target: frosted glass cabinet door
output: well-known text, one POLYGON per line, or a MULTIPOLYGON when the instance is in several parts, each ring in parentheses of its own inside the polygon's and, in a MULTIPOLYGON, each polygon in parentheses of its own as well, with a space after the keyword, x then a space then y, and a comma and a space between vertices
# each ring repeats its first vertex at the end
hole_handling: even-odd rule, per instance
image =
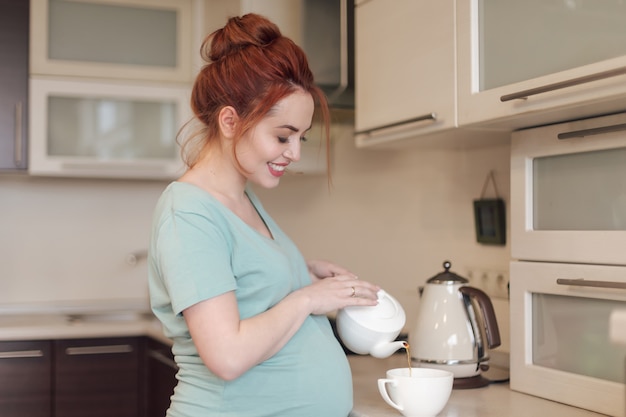
POLYGON ((459 123, 486 122, 492 123, 499 119, 512 118, 519 115, 528 115, 524 123, 508 123, 507 127, 517 128, 550 123, 622 110, 626 91, 626 2, 614 0, 561 0, 557 1, 535 0, 520 1, 508 0, 463 0, 457 2, 457 22, 459 123), (544 112, 556 109, 553 113, 544 112))
POLYGON ((31 74, 72 75, 170 81, 188 81, 191 76, 191 0, 58 0, 32 0, 31 27, 31 74))
POLYGON ((527 0, 522 1, 506 0, 478 0, 479 59, 480 91, 491 89, 626 55, 626 2, 610 0, 571 0, 561 1, 527 0))
POLYGON ((150 87, 113 83, 74 81, 52 79, 30 78, 30 152, 29 169, 31 174, 38 175, 137 178, 174 178, 182 173, 182 168, 177 141, 178 131, 189 118, 188 102, 189 93, 187 88, 169 87, 150 87))

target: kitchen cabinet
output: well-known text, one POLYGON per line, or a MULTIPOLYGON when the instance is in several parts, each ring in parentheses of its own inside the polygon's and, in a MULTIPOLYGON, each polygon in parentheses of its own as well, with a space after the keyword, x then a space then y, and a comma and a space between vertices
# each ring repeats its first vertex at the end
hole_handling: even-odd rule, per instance
POLYGON ((148 417, 164 417, 170 404, 170 399, 177 383, 176 374, 178 369, 171 351, 171 346, 151 338, 146 338, 145 363, 145 381, 146 399, 144 402, 145 411, 144 415, 148 417))
MULTIPOLYGON (((267 17, 277 24, 283 34, 291 39, 305 51, 317 85, 325 92, 331 107, 345 109, 354 107, 353 79, 354 75, 353 45, 354 41, 353 18, 354 0, 242 0, 238 1, 227 0, 235 6, 235 14, 257 13, 267 17)), ((207 8, 212 11, 215 0, 209 0, 207 8)), ((225 18, 217 27, 223 26, 226 22, 225 18)))
POLYGON ((455 82, 455 43, 454 0, 427 1, 423 0, 394 0, 392 8, 386 0, 357 1, 355 13, 355 60, 356 64, 355 85, 355 125, 357 146, 364 147, 394 140, 424 135, 456 127, 455 82))
POLYGON ((26 169, 27 165, 27 133, 28 61, 29 17, 29 2, 6 0, 0 0, 0 134, 0 170, 26 169))
POLYGON ((124 338, 84 339, 58 340, 54 341, 55 357, 55 367, 53 383, 55 395, 53 417, 111 417, 136 417, 140 415, 141 399, 141 382, 140 337, 124 338))
POLYGON ((29 173, 36 175, 96 178, 148 179, 171 180, 181 175, 184 169, 176 142, 178 132, 190 118, 189 99, 192 80, 192 52, 197 25, 193 17, 194 0, 31 0, 30 32, 29 125, 29 173))
POLYGON ((5 341, 0 343, 0 416, 5 417, 49 417, 52 409, 52 382, 51 378, 52 364, 52 349, 50 341, 5 341))
POLYGON ((188 88, 167 84, 152 86, 113 82, 76 80, 33 76, 30 81, 30 141, 29 172, 34 175, 155 179, 172 179, 181 175, 184 170, 176 140, 178 130, 190 117, 188 88))
POLYGON ((192 0, 31 0, 30 73, 38 75, 53 75, 173 82, 192 82, 192 61, 191 54, 193 42, 192 0))
POLYGON ((619 2, 596 2, 574 1, 548 2, 537 0, 520 2, 496 0, 457 0, 456 19, 457 23, 458 119, 460 125, 476 125, 511 129, 557 122, 619 111, 623 111, 626 93, 626 4, 619 2))

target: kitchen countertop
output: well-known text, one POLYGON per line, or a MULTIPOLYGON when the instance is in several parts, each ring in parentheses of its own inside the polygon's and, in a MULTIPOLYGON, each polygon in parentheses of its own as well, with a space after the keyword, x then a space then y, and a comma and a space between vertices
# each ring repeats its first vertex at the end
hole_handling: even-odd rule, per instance
MULTIPOLYGON (((438 416, 443 417, 518 417, 539 416, 562 417, 580 417, 603 416, 597 413, 514 391, 510 390, 508 382, 494 383, 486 387, 474 389, 454 390, 445 408, 438 416)), ((354 409, 350 417, 398 417, 402 414, 385 403, 378 391, 377 380, 384 377, 387 369, 407 367, 407 360, 405 354, 394 354, 390 358, 382 359, 377 359, 370 356, 350 355, 349 360, 352 369, 354 388, 354 409)))
MULTIPOLYGON (((171 342, 163 335, 160 323, 146 310, 122 308, 110 311, 95 310, 89 311, 82 311, 74 309, 46 310, 35 311, 27 314, 0 314, 0 341, 101 337, 140 336, 145 335, 167 343, 171 342)), ((439 417, 525 417, 529 416, 574 417, 602 416, 600 414, 510 390, 508 383, 495 383, 483 388, 460 390, 453 390, 450 399, 439 417)), ((354 392, 354 409, 350 417, 394 417, 401 416, 400 412, 387 405, 378 392, 377 383, 378 378, 383 378, 387 369, 407 366, 405 354, 399 353, 385 359, 378 359, 370 356, 348 355, 353 374, 354 392)))
POLYGON ((34 340, 55 339, 114 337, 133 336, 148 336, 167 343, 172 343, 163 335, 161 323, 144 306, 131 303, 125 303, 102 305, 92 303, 90 306, 77 305, 63 306, 47 306, 28 309, 20 309, 0 308, 0 341, 34 340))

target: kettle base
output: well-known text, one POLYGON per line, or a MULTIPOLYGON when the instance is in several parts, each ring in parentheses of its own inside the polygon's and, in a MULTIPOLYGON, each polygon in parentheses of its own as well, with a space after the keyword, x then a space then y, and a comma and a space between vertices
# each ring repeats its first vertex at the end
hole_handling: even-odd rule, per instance
POLYGON ((481 388, 486 386, 490 384, 490 381, 481 375, 480 374, 472 377, 458 378, 454 378, 453 389, 468 389, 481 388))

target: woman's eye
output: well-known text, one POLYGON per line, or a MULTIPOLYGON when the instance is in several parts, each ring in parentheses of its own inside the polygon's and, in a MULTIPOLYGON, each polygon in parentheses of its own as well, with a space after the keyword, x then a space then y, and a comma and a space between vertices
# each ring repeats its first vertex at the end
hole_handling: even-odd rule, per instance
POLYGON ((302 142, 307 142, 307 138, 305 137, 301 137, 300 140, 302 142))
POLYGON ((290 143, 289 142, 289 138, 287 137, 278 137, 278 141, 282 144, 290 143))

